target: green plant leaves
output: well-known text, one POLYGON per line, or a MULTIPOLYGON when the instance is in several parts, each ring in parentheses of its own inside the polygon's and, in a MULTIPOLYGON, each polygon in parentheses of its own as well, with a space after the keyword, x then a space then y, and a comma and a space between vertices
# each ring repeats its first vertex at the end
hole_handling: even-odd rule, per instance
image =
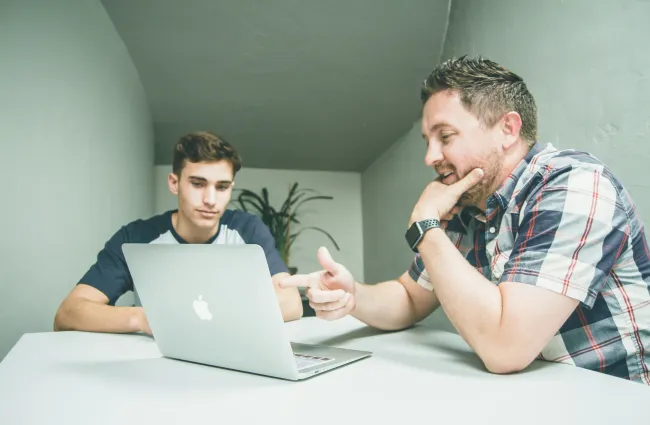
POLYGON ((287 197, 278 211, 270 204, 268 188, 263 187, 260 195, 248 189, 235 189, 239 194, 236 199, 239 206, 243 211, 250 212, 258 215, 270 231, 275 240, 276 246, 284 262, 288 267, 290 256, 291 248, 298 237, 306 230, 312 230, 324 234, 339 251, 339 246, 331 234, 321 228, 313 226, 303 227, 292 233, 292 224, 302 224, 298 218, 300 208, 306 203, 318 200, 333 200, 332 196, 319 195, 315 190, 306 188, 298 189, 298 182, 294 182, 290 188, 287 197))

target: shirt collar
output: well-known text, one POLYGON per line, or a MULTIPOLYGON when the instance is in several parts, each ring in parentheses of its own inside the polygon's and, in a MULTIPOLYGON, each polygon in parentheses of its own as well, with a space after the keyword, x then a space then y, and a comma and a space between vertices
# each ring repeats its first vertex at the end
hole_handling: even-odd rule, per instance
POLYGON ((487 203, 488 209, 499 207, 504 210, 505 210, 513 194, 519 180, 525 171, 531 163, 536 155, 543 151, 544 147, 541 143, 536 142, 531 148, 527 154, 518 164, 497 190, 497 191, 488 198, 487 203))

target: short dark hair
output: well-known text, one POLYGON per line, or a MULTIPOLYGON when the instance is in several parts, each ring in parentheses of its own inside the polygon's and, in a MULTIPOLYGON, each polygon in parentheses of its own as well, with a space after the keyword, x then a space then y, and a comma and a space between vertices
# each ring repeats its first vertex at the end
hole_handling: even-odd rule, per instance
POLYGON ((233 146, 221 137, 211 132, 203 131, 198 131, 184 135, 179 139, 174 148, 173 161, 173 173, 179 176, 187 161, 195 163, 200 162, 208 162, 226 160, 232 165, 234 176, 241 168, 242 162, 239 154, 233 146))
POLYGON ((511 111, 517 112, 522 119, 521 136, 531 147, 537 139, 537 109, 534 98, 521 77, 495 62, 481 57, 469 58, 465 55, 460 57, 450 59, 437 66, 424 81, 421 90, 421 98, 424 104, 433 95, 442 91, 449 91, 458 92, 461 101, 468 111, 474 114, 484 126, 491 127, 505 114, 511 111))

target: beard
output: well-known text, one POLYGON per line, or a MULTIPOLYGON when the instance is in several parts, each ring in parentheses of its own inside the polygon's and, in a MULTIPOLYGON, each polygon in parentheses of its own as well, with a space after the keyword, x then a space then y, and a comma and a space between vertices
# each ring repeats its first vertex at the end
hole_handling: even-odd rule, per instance
POLYGON ((481 164, 477 163, 467 168, 462 175, 465 176, 475 168, 481 168, 484 173, 483 179, 463 194, 459 199, 458 205, 465 206, 478 206, 488 198, 495 189, 498 178, 502 168, 503 161, 496 151, 491 152, 485 160, 481 164))

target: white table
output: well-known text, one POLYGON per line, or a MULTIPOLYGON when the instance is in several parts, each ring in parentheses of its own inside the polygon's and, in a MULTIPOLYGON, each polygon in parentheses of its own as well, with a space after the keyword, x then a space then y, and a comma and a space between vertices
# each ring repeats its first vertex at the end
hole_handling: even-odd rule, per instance
POLYGON ((122 335, 69 332, 25 334, 0 364, 0 424, 109 424, 113 425, 182 423, 187 424, 261 423, 300 424, 324 423, 335 425, 346 423, 371 424, 443 424, 569 424, 650 423, 650 387, 566 365, 536 362, 526 372, 504 376, 487 373, 478 359, 458 335, 420 326, 402 332, 384 333, 369 328, 351 318, 329 323, 313 317, 286 324, 293 341, 321 343, 373 351, 374 356, 301 382, 292 382, 162 358, 153 339, 143 335, 122 335))

